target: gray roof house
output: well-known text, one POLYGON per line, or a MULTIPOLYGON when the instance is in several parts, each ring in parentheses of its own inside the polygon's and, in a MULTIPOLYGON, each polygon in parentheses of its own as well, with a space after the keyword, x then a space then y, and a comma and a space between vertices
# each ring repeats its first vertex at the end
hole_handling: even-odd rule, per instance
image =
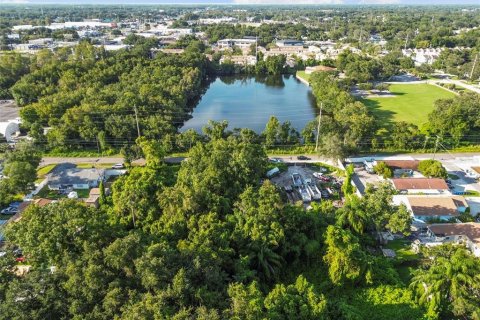
POLYGON ((48 187, 52 190, 57 190, 69 188, 78 189, 88 189, 98 187, 99 183, 105 179, 105 170, 93 168, 85 169, 77 168, 75 164, 67 163, 56 165, 56 167, 48 174, 48 187))

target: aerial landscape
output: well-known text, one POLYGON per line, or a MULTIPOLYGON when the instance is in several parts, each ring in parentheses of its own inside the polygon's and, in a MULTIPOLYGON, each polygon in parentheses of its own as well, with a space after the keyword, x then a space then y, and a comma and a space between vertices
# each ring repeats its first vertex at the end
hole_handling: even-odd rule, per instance
POLYGON ((61 319, 291 320, 328 319, 370 320, 399 319, 480 319, 480 1, 414 0, 216 0, 186 1, 0 0, 0 320, 61 319))

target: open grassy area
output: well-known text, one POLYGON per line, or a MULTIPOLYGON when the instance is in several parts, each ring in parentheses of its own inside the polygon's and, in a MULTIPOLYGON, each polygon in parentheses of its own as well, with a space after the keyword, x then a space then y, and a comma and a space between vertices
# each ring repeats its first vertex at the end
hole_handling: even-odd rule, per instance
POLYGON ((77 168, 82 169, 88 169, 92 168, 103 169, 109 169, 115 164, 113 163, 78 163, 76 166, 77 168))
POLYGON ((372 112, 385 127, 394 122, 404 121, 410 123, 420 126, 428 121, 428 114, 434 110, 434 102, 439 99, 450 98, 455 96, 453 93, 433 85, 425 84, 394 84, 390 86, 390 92, 396 96, 390 97, 370 98, 362 100, 365 105, 370 108, 372 112))
POLYGON ((297 77, 301 78, 306 81, 308 82, 310 78, 310 74, 306 74, 305 71, 297 71, 297 77))
MULTIPOLYGON (((55 190, 51 190, 46 186, 40 190, 36 197, 39 198, 44 198, 54 200, 62 199, 67 198, 67 194, 62 194, 55 190)), ((73 190, 77 192, 79 198, 88 198, 90 190, 88 189, 75 189, 73 190)))
POLYGON ((40 183, 44 180, 46 175, 52 171, 56 166, 56 164, 51 164, 37 169, 37 181, 36 179, 35 183, 40 183))
POLYGON ((409 261, 418 259, 418 254, 417 254, 412 250, 410 241, 402 240, 392 240, 394 241, 389 241, 385 247, 389 249, 391 249, 395 251, 397 255, 397 259, 405 261, 409 261))

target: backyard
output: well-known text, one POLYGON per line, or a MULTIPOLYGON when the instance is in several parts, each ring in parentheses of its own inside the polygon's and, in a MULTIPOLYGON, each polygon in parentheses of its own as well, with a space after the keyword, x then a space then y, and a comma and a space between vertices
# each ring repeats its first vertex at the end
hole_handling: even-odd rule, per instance
POLYGON ((428 121, 428 116, 434 109, 434 102, 439 99, 451 98, 455 95, 448 91, 433 85, 427 84, 392 84, 389 91, 395 96, 383 97, 377 97, 367 98, 362 100, 365 105, 370 108, 372 112, 383 125, 387 125, 396 122, 404 121, 410 123, 420 126, 428 121))

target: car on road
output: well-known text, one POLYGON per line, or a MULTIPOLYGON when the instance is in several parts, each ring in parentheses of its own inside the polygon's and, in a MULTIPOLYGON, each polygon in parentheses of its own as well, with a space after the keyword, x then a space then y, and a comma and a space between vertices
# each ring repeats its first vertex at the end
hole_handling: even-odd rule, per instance
POLYGON ((301 156, 297 156, 297 160, 310 160, 312 159, 308 157, 303 155, 299 155, 301 156))
POLYGON ((282 159, 278 158, 270 158, 269 161, 273 163, 282 163, 283 161, 282 159))
POLYGON ((18 212, 18 208, 12 207, 8 207, 0 211, 1 214, 10 215, 16 214, 18 212))
POLYGON ((123 163, 119 163, 114 165, 113 164, 112 169, 124 169, 124 165, 123 163))

